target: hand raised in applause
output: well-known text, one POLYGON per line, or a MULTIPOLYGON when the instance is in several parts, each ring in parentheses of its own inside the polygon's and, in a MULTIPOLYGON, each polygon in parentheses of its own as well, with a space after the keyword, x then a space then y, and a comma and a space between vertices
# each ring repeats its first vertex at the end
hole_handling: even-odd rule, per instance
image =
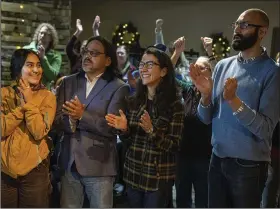
POLYGON ((69 115, 70 118, 74 120, 79 120, 81 119, 85 109, 85 105, 81 103, 77 96, 75 96, 74 99, 69 100, 71 101, 67 101, 63 104, 63 108, 62 110, 65 114, 69 115))
POLYGON ((127 124, 127 119, 125 115, 122 110, 119 110, 119 112, 120 116, 119 116, 112 114, 107 114, 105 117, 106 120, 108 125, 114 128, 122 131, 126 131, 128 127, 127 124))
POLYGON ((201 94, 203 96, 207 97, 211 96, 213 85, 213 83, 212 78, 207 77, 201 74, 201 72, 198 66, 192 63, 190 66, 190 72, 189 74, 192 81, 198 90, 201 94))
POLYGON ((225 83, 224 87, 223 96, 226 101, 231 101, 235 99, 236 97, 236 92, 238 85, 237 80, 234 78, 228 78, 225 83))
POLYGON ((146 133, 151 133, 153 131, 153 127, 151 119, 148 112, 145 110, 140 119, 140 123, 139 124, 146 133))

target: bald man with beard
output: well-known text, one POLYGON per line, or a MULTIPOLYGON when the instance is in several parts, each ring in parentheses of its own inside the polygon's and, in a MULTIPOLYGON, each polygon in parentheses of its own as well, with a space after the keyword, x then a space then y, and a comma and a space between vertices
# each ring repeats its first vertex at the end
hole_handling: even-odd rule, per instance
POLYGON ((217 63, 212 78, 208 78, 201 74, 196 65, 191 65, 190 70, 190 75, 195 85, 201 94, 201 98, 198 108, 198 114, 201 120, 206 124, 212 123, 212 144, 213 148, 209 171, 209 207, 219 208, 220 207, 229 208, 233 207, 254 208, 260 207, 261 195, 266 181, 268 164, 270 160, 271 142, 273 131, 279 119, 279 98, 280 94, 279 78, 280 80, 279 68, 273 60, 268 56, 265 48, 260 44, 266 35, 269 27, 269 19, 266 13, 259 9, 249 9, 242 13, 232 25, 234 30, 232 42, 232 49, 239 51, 238 55, 224 59, 217 63))

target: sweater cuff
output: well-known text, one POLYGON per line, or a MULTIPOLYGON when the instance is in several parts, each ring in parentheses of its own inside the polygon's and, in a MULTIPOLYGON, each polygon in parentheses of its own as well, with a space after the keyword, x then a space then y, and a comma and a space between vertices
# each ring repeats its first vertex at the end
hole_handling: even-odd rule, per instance
POLYGON ((38 107, 36 104, 35 104, 31 102, 26 102, 28 103, 24 104, 23 109, 25 111, 32 111, 39 108, 38 107))
POLYGON ((246 125, 244 126, 248 126, 252 124, 255 119, 256 115, 256 111, 254 110, 253 110, 244 103, 243 104, 243 110, 239 112, 235 113, 235 115, 241 124, 246 125))
POLYGON ((22 119, 24 118, 24 109, 21 107, 17 107, 16 109, 12 110, 12 113, 17 117, 15 118, 22 119))

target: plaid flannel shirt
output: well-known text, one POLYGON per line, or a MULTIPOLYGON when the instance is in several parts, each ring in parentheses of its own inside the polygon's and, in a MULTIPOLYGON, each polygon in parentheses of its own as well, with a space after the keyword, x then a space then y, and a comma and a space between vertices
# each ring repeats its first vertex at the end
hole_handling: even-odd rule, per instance
POLYGON ((146 134, 143 129, 138 124, 141 116, 147 107, 146 104, 135 110, 129 110, 127 114, 126 114, 129 126, 129 131, 126 138, 128 140, 129 146, 126 155, 124 167, 124 173, 123 177, 125 182, 131 187, 146 191, 158 191, 160 182, 172 181, 175 179, 176 161, 176 154, 178 150, 181 138, 183 127, 184 111, 181 99, 177 99, 166 112, 165 116, 157 115, 157 108, 153 105, 150 115, 153 126, 153 134, 146 134))

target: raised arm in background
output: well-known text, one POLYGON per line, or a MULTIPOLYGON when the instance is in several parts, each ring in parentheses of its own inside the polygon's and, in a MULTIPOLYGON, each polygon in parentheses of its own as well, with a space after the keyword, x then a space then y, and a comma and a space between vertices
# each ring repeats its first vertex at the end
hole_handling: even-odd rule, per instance
POLYGON ((99 32, 100 22, 101 24, 100 20, 100 16, 97 15, 95 18, 95 19, 92 26, 93 34, 93 36, 98 36, 101 34, 99 32))

